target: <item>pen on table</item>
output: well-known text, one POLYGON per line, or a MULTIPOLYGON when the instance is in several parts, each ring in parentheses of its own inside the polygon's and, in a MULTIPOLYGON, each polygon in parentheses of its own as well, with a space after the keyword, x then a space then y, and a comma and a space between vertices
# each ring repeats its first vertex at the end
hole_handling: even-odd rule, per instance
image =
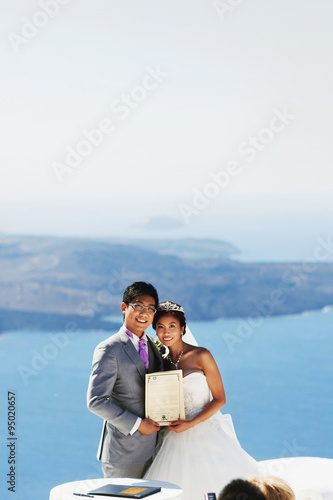
POLYGON ((92 495, 80 493, 74 493, 72 494, 78 496, 87 497, 94 498, 94 496, 92 495))

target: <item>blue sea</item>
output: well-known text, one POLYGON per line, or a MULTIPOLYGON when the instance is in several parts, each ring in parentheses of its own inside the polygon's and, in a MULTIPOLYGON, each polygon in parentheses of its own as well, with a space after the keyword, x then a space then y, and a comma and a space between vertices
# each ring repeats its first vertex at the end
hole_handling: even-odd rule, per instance
MULTIPOLYGON (((332 390, 333 384, 333 335, 333 308, 327 308, 319 312, 310 312, 295 316, 264 318, 256 326, 245 319, 225 319, 213 322, 189 322, 199 344, 211 349, 221 371, 227 397, 227 404, 223 411, 231 414, 239 440, 244 448, 258 460, 291 456, 313 456, 333 458, 333 428, 332 424, 333 404, 332 390)), ((63 333, 17 331, 3 333, 0 338, 1 404, 0 499, 47 500, 51 488, 60 483, 82 479, 101 477, 101 468, 95 457, 103 421, 86 409, 86 392, 93 351, 96 345, 114 331, 74 333, 70 336, 63 333), (15 393, 16 415, 15 453, 16 465, 16 493, 8 492, 7 475, 9 469, 8 458, 10 453, 7 421, 8 391, 15 393)))

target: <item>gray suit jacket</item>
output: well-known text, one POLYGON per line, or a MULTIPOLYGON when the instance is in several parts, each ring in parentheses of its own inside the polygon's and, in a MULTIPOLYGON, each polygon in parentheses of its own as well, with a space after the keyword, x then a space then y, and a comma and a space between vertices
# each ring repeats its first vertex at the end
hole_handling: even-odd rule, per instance
POLYGON ((153 454, 157 436, 156 432, 150 435, 144 435, 137 431, 132 435, 129 434, 138 417, 145 418, 145 374, 163 370, 163 361, 151 338, 148 336, 149 367, 147 371, 140 356, 125 331, 121 328, 118 332, 99 344, 95 349, 88 389, 87 398, 88 409, 104 419, 103 429, 97 458, 105 462, 121 464, 133 464, 147 461, 153 454))

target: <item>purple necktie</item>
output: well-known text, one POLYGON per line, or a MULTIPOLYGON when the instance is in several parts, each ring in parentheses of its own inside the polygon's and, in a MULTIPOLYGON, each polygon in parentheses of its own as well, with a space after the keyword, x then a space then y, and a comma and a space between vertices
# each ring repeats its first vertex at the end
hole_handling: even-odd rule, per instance
POLYGON ((149 361, 146 343, 144 339, 140 339, 139 342, 139 354, 145 365, 146 369, 148 369, 149 365, 149 361))
MULTIPOLYGON (((139 339, 139 354, 141 358, 145 365, 145 366, 147 370, 149 366, 149 361, 146 343, 147 342, 143 339, 139 339)), ((126 334, 131 338, 133 338, 133 333, 129 331, 129 330, 125 328, 126 334)))

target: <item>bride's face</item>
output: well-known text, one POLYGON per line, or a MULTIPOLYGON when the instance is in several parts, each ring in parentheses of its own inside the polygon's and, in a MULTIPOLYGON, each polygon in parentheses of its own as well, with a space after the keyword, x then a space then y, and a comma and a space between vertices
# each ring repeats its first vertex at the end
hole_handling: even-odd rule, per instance
POLYGON ((181 336, 185 327, 181 327, 179 321, 171 314, 167 314, 160 317, 156 323, 156 333, 161 343, 169 347, 170 347, 181 341, 181 336))

